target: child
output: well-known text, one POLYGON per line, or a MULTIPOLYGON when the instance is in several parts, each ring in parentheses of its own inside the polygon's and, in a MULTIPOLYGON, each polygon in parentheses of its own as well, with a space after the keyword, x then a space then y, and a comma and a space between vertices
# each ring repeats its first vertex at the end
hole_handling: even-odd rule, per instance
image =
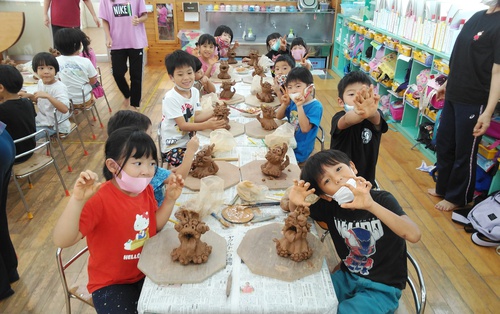
POLYGON ((56 33, 55 43, 62 56, 56 57, 60 67, 60 72, 59 76, 62 82, 67 86, 69 97, 75 105, 87 105, 92 99, 92 85, 96 85, 98 72, 89 59, 80 56, 80 51, 82 48, 82 40, 87 37, 81 30, 77 29, 65 28, 56 33), (85 97, 82 96, 82 86, 83 86, 85 97))
MULTIPOLYGON (((79 55, 88 59, 89 59, 96 70, 97 70, 96 56, 94 51, 92 47, 90 47, 90 38, 87 36, 82 32, 84 36, 85 35, 82 39, 82 50, 79 55)), ((103 96, 104 96, 104 90, 99 81, 98 79, 92 87, 92 93, 95 99, 97 99, 103 96)))
POLYGON ((266 46, 268 51, 269 52, 265 55, 274 62, 279 55, 285 54, 289 54, 289 49, 288 45, 286 41, 286 36, 282 37, 279 33, 273 33, 269 35, 268 35, 266 39, 266 46))
MULTIPOLYGON (((34 106, 32 102, 25 98, 20 98, 18 94, 23 86, 23 78, 20 72, 14 67, 10 65, 0 65, 0 121, 6 124, 6 129, 14 140, 27 136, 36 132, 36 125, 35 118, 36 114, 34 106)), ((36 147, 36 142, 35 137, 31 139, 15 144, 16 150, 16 156, 36 147)), ((32 154, 16 159, 17 162, 21 162, 30 158, 32 154)))
MULTIPOLYGON (((59 121, 66 118, 69 110, 69 104, 68 91, 66 85, 62 82, 55 78, 60 69, 59 64, 55 57, 50 52, 42 52, 35 55, 32 61, 32 68, 37 74, 40 79, 38 81, 38 91, 33 94, 22 92, 19 93, 20 96, 28 98, 33 102, 36 102, 38 107, 38 113, 36 117, 36 127, 37 131, 43 129, 47 130, 50 136, 56 133, 55 127, 54 109, 57 109, 56 119, 59 121)), ((71 127, 69 119, 59 124, 59 133, 69 133, 71 127)), ((36 138, 37 140, 43 137, 43 134, 38 134, 36 138)))
MULTIPOLYGON (((150 183, 153 187, 155 198, 160 207, 164 199, 165 191, 165 181, 169 176, 171 172, 181 175, 184 180, 187 176, 191 167, 194 156, 199 146, 198 138, 195 135, 187 144, 184 162, 178 167, 171 171, 160 167, 157 167, 153 178, 150 183)), ((151 136, 152 134, 152 123, 149 117, 141 113, 131 110, 119 110, 108 120, 107 131, 108 135, 120 128, 129 126, 133 126, 146 133, 151 136)))
POLYGON ((375 175, 380 143, 382 134, 388 131, 388 127, 381 111, 377 109, 380 96, 373 93, 373 87, 370 80, 367 75, 360 71, 357 71, 349 73, 342 78, 338 85, 338 90, 339 94, 338 101, 339 105, 344 107, 344 110, 337 113, 333 116, 331 123, 331 141, 330 148, 339 150, 347 154, 353 161, 356 165, 360 175, 370 181, 374 187, 378 187, 375 181, 375 175))
POLYGON ((370 182, 361 177, 356 177, 357 171, 355 165, 347 155, 337 150, 326 150, 317 153, 309 158, 302 170, 299 182, 295 181, 290 194, 289 206, 291 211, 298 205, 310 206, 310 218, 327 223, 337 253, 341 260, 340 269, 331 275, 335 291, 339 302, 338 313, 393 313, 397 308, 402 291, 405 287, 407 275, 406 240, 416 244, 420 239, 421 233, 418 227, 405 213, 397 201, 389 192, 373 190, 370 182), (306 202, 305 197, 313 193, 320 197, 314 205, 306 202), (336 201, 332 201, 332 196, 344 199, 349 196, 352 201, 339 205, 336 201), (355 180, 355 187, 345 181, 350 179, 355 180))
POLYGON ((301 163, 305 161, 314 149, 315 138, 321 121, 323 109, 322 105, 313 95, 313 78, 311 72, 304 68, 294 68, 289 73, 285 84, 286 88, 286 93, 281 99, 281 104, 276 113, 276 118, 281 119, 286 116, 288 120, 295 128, 295 138, 298 146, 294 149, 297 161, 301 163))
POLYGON ((195 82, 194 86, 199 90, 201 96, 202 95, 203 95, 211 93, 215 93, 216 91, 215 85, 211 82, 205 74, 202 68, 202 63, 199 58, 197 58, 193 56, 194 57, 195 67, 195 82))
POLYGON ((306 44, 302 38, 301 37, 297 37, 292 40, 292 42, 290 46, 290 52, 293 58, 297 64, 297 66, 305 67, 310 71, 312 67, 312 63, 307 59, 308 49, 306 44))
POLYGON ((277 57, 274 66, 274 71, 275 73, 273 89, 279 100, 283 95, 281 89, 284 87, 288 73, 294 68, 296 64, 294 60, 288 55, 284 54, 277 57))
MULTIPOLYGON (((219 58, 223 57, 227 57, 227 54, 230 47, 230 45, 233 39, 233 33, 230 27, 229 27, 225 25, 221 25, 216 28, 216 29, 214 33, 214 37, 216 41, 218 53, 219 58)), ((239 44, 236 40, 233 47, 235 48, 239 47, 239 44)))
POLYGON ((202 63, 202 68, 206 76, 209 78, 213 75, 216 69, 215 63, 216 64, 218 60, 217 53, 216 55, 215 50, 217 45, 214 37, 209 34, 204 34, 199 37, 198 43, 196 43, 199 53, 199 58, 202 63))
POLYGON ((165 200, 159 209, 154 199, 153 190, 149 184, 155 172, 157 161, 157 150, 154 142, 148 134, 133 127, 125 127, 112 132, 105 144, 105 160, 103 171, 106 182, 101 184, 96 173, 89 170, 82 172, 76 182, 71 198, 55 226, 53 237, 56 246, 65 248, 73 245, 85 236, 91 257, 88 263, 89 282, 87 287, 91 295, 97 313, 112 312, 119 308, 121 313, 136 313, 137 303, 145 276, 137 267, 138 261, 144 242, 161 230, 168 220, 177 199, 181 193, 184 182, 180 175, 170 176, 165 200))
POLYGON ((192 56, 186 52, 181 50, 176 50, 171 54, 166 56, 165 63, 170 79, 174 82, 175 86, 165 94, 162 104, 162 111, 161 134, 162 141, 161 146, 162 158, 172 166, 179 166, 182 162, 188 141, 194 134, 194 132, 202 130, 223 128, 225 124, 225 120, 218 120, 213 116, 213 110, 207 110, 199 113, 200 105, 199 91, 194 86, 195 75, 194 72, 195 64, 192 56))

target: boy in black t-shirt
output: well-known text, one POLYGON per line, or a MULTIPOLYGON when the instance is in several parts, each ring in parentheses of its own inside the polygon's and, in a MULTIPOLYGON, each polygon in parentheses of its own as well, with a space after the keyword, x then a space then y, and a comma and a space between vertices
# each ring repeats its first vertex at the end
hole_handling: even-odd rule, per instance
POLYGON ((349 73, 342 78, 338 85, 338 102, 340 106, 344 107, 344 110, 338 112, 333 116, 331 124, 331 141, 330 148, 339 150, 347 154, 356 165, 360 175, 367 179, 376 188, 375 175, 381 137, 383 133, 387 132, 388 128, 386 121, 384 120, 382 112, 378 109, 379 95, 374 94, 370 79, 367 75, 359 71, 355 71, 349 73))
POLYGON ((333 285, 339 302, 338 313, 388 313, 396 311, 407 277, 406 240, 414 243, 420 241, 421 233, 417 225, 406 215, 397 201, 389 192, 373 190, 370 182, 361 177, 356 177, 357 170, 354 164, 345 153, 335 150, 326 150, 309 157, 301 172, 301 180, 295 182, 289 195, 290 200, 289 205, 291 211, 298 205, 309 206, 311 218, 327 223, 337 253, 341 260, 340 269, 332 274, 333 285), (320 198, 314 203, 306 203, 306 197, 314 193, 320 198))

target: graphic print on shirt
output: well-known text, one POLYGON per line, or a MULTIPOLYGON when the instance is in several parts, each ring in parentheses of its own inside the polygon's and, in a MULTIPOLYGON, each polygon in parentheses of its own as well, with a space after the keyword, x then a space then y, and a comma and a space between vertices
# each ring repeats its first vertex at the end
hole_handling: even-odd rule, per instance
POLYGON ((289 121, 292 126, 293 126, 295 131, 297 131, 299 128, 299 121, 298 112, 296 110, 292 110, 291 112, 290 110, 290 117, 289 121))
MULTIPOLYGON (((183 117, 185 121, 189 123, 193 123, 194 121, 194 108, 190 103, 186 103, 181 107, 183 117)), ((178 138, 166 138, 165 142, 167 146, 171 146, 175 144, 178 140, 178 138)), ((187 132, 183 131, 179 128, 178 124, 175 124, 175 128, 177 133, 181 133, 183 137, 187 132)), ((194 132, 190 131, 190 133, 189 131, 190 137, 194 136, 194 132)), ((167 117, 163 117, 162 120, 163 120, 167 117)))
POLYGON ((383 236, 383 230, 382 223, 377 219, 369 221, 359 221, 354 224, 351 222, 348 223, 344 221, 335 221, 336 227, 349 249, 349 254, 343 261, 347 268, 353 273, 358 273, 362 275, 368 275, 370 270, 373 266, 373 260, 369 257, 376 253, 376 241, 383 236))
POLYGON ((145 214, 141 215, 137 214, 133 227, 136 232, 134 239, 129 239, 124 245, 124 249, 131 251, 135 250, 143 246, 145 241, 149 238, 149 219, 147 211, 145 214))
POLYGON ((132 15, 132 9, 130 3, 125 3, 127 4, 113 4, 113 13, 115 17, 133 16, 132 15))
POLYGON ((370 129, 366 128, 365 127, 361 133, 361 137, 363 145, 364 144, 368 144, 371 140, 373 135, 370 129))

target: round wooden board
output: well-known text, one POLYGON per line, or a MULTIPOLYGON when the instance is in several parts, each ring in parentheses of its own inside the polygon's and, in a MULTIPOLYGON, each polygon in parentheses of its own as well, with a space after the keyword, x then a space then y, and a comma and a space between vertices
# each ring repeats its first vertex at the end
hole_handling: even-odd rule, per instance
POLYGON ((245 97, 245 100, 244 100, 247 105, 255 107, 260 107, 262 104, 273 107, 276 107, 280 105, 280 102, 278 98, 276 97, 274 97, 274 101, 270 103, 261 102, 255 95, 250 95, 245 97))
MULTIPOLYGON (((260 122, 256 119, 254 120, 249 122, 244 125, 245 130, 245 134, 250 137, 261 139, 264 139, 266 135, 272 134, 275 130, 270 130, 270 131, 263 129, 260 122)), ((287 121, 275 119, 276 123, 277 123, 278 127, 287 121)))
MULTIPOLYGON (((235 137, 241 135, 245 133, 245 127, 243 124, 236 121, 230 120, 229 124, 231 127, 229 131, 233 137, 235 137)), ((203 131, 199 131, 196 133, 206 137, 210 137, 210 133, 214 130, 201 130, 203 131)))
POLYGON ((223 209, 222 208, 221 214, 224 219, 232 223, 246 223, 250 221, 254 218, 254 215, 252 209, 248 207, 239 205, 232 205, 234 206, 229 206, 223 209))
POLYGON ((313 255, 308 259, 300 262, 296 262, 278 255, 276 249, 276 244, 273 239, 281 239, 283 236, 281 232, 284 225, 281 223, 273 223, 267 225, 249 230, 242 240, 237 250, 237 253, 250 270, 255 274, 290 282, 315 273, 321 270, 322 265, 325 254, 321 241, 311 233, 307 234, 307 238, 308 244, 313 251, 313 255))
POLYGON ((286 189, 293 185, 293 179, 300 179, 300 169, 298 165, 290 163, 287 168, 284 169, 280 177, 276 178, 268 176, 262 173, 261 169, 261 165, 267 161, 265 160, 255 160, 240 167, 241 177, 242 180, 247 180, 259 185, 266 185, 270 189, 286 189))
MULTIPOLYGON (((228 188, 235 185, 240 182, 240 175, 238 167, 225 161, 214 161, 219 167, 219 171, 214 175, 224 179, 224 189, 228 188)), ((184 182, 186 187, 194 191, 199 191, 201 184, 201 179, 195 178, 190 175, 188 175, 184 182)))
MULTIPOLYGON (((232 98, 227 100, 225 99, 221 99, 219 98, 220 101, 222 101, 228 105, 232 105, 242 103, 245 101, 245 97, 243 95, 236 93, 235 93, 232 98)), ((219 97, 220 95, 220 93, 216 95, 219 97)))

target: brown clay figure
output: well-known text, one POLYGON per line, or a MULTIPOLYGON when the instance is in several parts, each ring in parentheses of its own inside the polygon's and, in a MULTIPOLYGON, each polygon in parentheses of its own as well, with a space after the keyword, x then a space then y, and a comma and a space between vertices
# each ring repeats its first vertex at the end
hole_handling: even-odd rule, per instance
POLYGON ((261 165, 261 169, 264 174, 270 176, 275 177, 279 177, 284 169, 291 163, 287 154, 288 146, 285 142, 281 145, 275 145, 270 148, 269 149, 265 156, 267 161, 261 165))
POLYGON ((190 173, 191 176, 200 179, 210 175, 213 175, 217 173, 219 169, 218 165, 212 160, 212 154, 215 144, 206 145, 195 155, 190 173))
POLYGON ((285 220, 285 226, 282 228, 283 238, 279 239, 272 239, 276 243, 277 255, 288 258, 296 262, 299 262, 308 259, 312 256, 313 252, 309 246, 307 240, 307 235, 310 231, 311 224, 307 222, 307 218, 310 214, 310 211, 308 207, 301 206, 297 206, 293 212, 291 212, 285 220))
POLYGON ((214 107, 213 110, 213 117, 217 117, 217 120, 222 120, 226 121, 225 129, 228 130, 231 128, 228 117, 230 113, 230 110, 225 102, 217 102, 214 107))
POLYGON ((256 118, 261 124, 262 128, 269 131, 274 130, 279 127, 278 126, 275 120, 276 114, 273 107, 262 104, 261 106, 262 116, 258 115, 257 114, 256 118))
POLYGON ((190 263, 199 264, 207 262, 209 256, 212 250, 212 246, 209 245, 201 240, 201 235, 210 230, 208 226, 200 219, 199 213, 181 207, 174 215, 178 220, 180 222, 174 226, 175 230, 179 232, 178 237, 180 241, 180 246, 174 249, 171 253, 172 261, 179 261, 181 264, 186 265, 190 263))
POLYGON ((231 88, 237 83, 234 81, 223 81, 221 84, 221 88, 222 90, 219 97, 220 99, 227 100, 231 99, 235 93, 236 92, 234 88, 231 88))
POLYGON ((255 65, 254 66, 254 73, 253 71, 252 76, 256 76, 257 75, 262 77, 266 77, 266 75, 265 75, 263 67, 257 64, 255 65))
POLYGON ((269 82, 265 82, 263 81, 263 77, 261 77, 260 86, 261 84, 262 91, 256 94, 257 99, 258 99, 263 102, 268 103, 270 103, 274 101, 274 96, 272 95, 273 91, 273 87, 272 86, 269 82))
POLYGON ((228 72, 230 67, 229 66, 227 61, 221 59, 219 69, 220 72, 217 77, 220 79, 230 79, 231 77, 228 72))
POLYGON ((237 54, 236 53, 236 48, 233 44, 233 46, 229 48, 227 54, 228 58, 227 63, 230 64, 237 64, 237 60, 235 58, 237 54))
POLYGON ((250 50, 249 55, 250 62, 249 60, 248 65, 251 66, 258 65, 258 57, 259 59, 258 51, 256 50, 250 50))

